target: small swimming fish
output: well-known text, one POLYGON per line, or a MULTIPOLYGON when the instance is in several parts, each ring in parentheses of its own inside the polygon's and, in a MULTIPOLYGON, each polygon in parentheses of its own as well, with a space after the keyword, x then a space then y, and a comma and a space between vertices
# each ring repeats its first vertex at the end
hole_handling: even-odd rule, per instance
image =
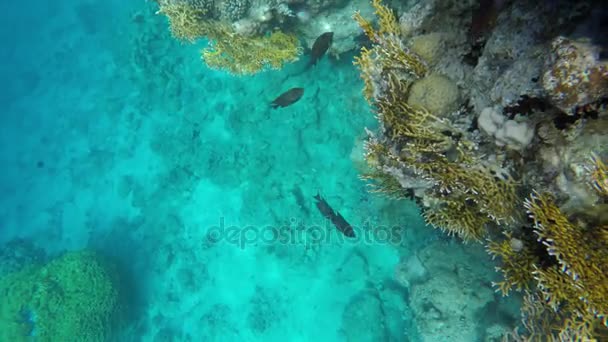
POLYGON ((336 216, 332 222, 336 227, 338 230, 342 232, 345 236, 350 237, 355 237, 354 229, 352 227, 343 217, 339 212, 336 212, 336 216))
POLYGON ((313 44, 311 54, 311 58, 308 65, 315 65, 320 59, 327 51, 332 44, 333 36, 334 32, 325 32, 318 37, 313 44))
POLYGON ((344 218, 340 213, 336 211, 328 204, 326 200, 322 198, 318 193, 314 198, 316 201, 316 205, 319 210, 324 217, 330 220, 335 227, 344 235, 348 237, 355 237, 355 233, 352 227, 344 218))
POLYGON ((326 200, 322 198, 318 193, 314 198, 316 201, 316 205, 318 209, 323 216, 331 221, 335 214, 334 210, 330 207, 326 200))
POLYGON ((292 88, 287 91, 283 93, 271 102, 271 107, 274 109, 281 107, 286 107, 298 101, 302 96, 304 92, 304 88, 292 88))

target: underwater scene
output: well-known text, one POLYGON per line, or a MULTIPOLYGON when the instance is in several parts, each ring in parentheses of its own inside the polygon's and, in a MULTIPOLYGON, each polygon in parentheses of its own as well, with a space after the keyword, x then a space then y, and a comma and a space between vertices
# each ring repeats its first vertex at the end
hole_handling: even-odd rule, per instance
POLYGON ((41 1, 4 1, 1 26, 0 73, 4 81, 0 107, 0 342, 343 341, 349 342, 608 341, 608 3, 600 0, 87 0, 41 1))

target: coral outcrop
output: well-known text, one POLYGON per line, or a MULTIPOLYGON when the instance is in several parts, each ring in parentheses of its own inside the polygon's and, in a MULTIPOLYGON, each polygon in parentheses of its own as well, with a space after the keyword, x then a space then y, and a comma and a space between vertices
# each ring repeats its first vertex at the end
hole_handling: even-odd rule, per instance
POLYGON ((157 0, 159 12, 168 18, 171 32, 176 39, 193 42, 199 39, 208 39, 211 48, 203 50, 203 61, 211 68, 225 70, 237 75, 252 74, 271 68, 278 69, 287 63, 296 61, 301 53, 300 39, 308 49, 319 35, 325 32, 334 32, 333 43, 329 52, 336 56, 354 49, 361 43, 356 39, 359 26, 350 18, 355 9, 371 10, 370 6, 347 0, 312 0, 308 1, 290 0, 228 0, 222 1, 200 0, 157 0))
MULTIPOLYGON (((159 13, 168 16, 172 35, 178 39, 189 41, 194 41, 200 38, 206 38, 210 40, 209 46, 202 51, 202 58, 210 68, 226 70, 237 75, 257 73, 267 68, 279 69, 286 63, 297 60, 301 52, 297 38, 292 34, 288 34, 278 30, 273 30, 267 34, 250 36, 251 31, 256 29, 243 27, 244 23, 234 26, 224 20, 216 20, 209 16, 204 6, 197 6, 192 3, 183 1, 161 0, 159 13)), ((240 18, 245 10, 248 2, 222 2, 223 13, 234 18, 240 18)))
MULTIPOLYGON (((416 85, 427 72, 426 64, 408 48, 402 38, 400 28, 392 12, 378 1, 372 1, 378 16, 379 25, 377 29, 359 14, 354 15, 363 30, 375 44, 371 49, 364 48, 355 63, 360 67, 365 86, 364 94, 377 110, 378 119, 382 126, 381 137, 370 136, 366 157, 375 170, 375 174, 385 179, 390 175, 403 187, 408 189, 419 199, 428 223, 471 240, 480 239, 485 233, 486 225, 491 223, 500 224, 511 220, 517 201, 515 194, 516 186, 510 175, 496 163, 487 163, 474 153, 475 143, 455 118, 460 113, 445 113, 451 109, 458 107, 458 90, 446 76, 435 76, 430 83, 435 85, 437 93, 421 99, 416 90, 416 85), (423 106, 431 101, 434 112, 423 106)), ((388 184, 387 180, 382 180, 381 184, 388 184)))
POLYGON ((0 341, 104 341, 112 338, 113 328, 120 318, 121 305, 120 285, 117 281, 116 272, 113 267, 100 259, 96 254, 86 251, 68 253, 42 266, 31 265, 19 271, 0 278, 0 294, 3 300, 0 310, 0 341))
POLYGON ((589 43, 571 40, 561 36, 554 39, 551 43, 551 51, 545 63, 542 78, 542 84, 551 102, 565 113, 572 115, 585 106, 591 104, 596 103, 604 98, 608 97, 608 61, 599 61, 600 48, 589 43))
POLYGON ((593 45, 593 40, 567 36, 587 17, 595 3, 565 3, 557 9, 547 2, 495 2, 481 13, 475 1, 436 0, 421 2, 403 11, 398 21, 391 10, 378 0, 371 0, 377 19, 375 23, 356 13, 355 19, 372 42, 371 47, 363 48, 355 63, 360 69, 366 97, 375 110, 380 126, 377 132, 368 132, 365 157, 370 170, 362 176, 373 184, 372 189, 397 197, 411 196, 418 202, 428 223, 464 240, 485 242, 488 252, 498 259, 503 280, 494 282, 498 292, 508 296, 513 290, 526 293, 522 316, 528 338, 547 336, 569 340, 584 340, 606 336, 606 271, 603 261, 608 259, 607 229, 608 219, 606 164, 608 159, 606 62, 599 58, 600 47, 593 45))

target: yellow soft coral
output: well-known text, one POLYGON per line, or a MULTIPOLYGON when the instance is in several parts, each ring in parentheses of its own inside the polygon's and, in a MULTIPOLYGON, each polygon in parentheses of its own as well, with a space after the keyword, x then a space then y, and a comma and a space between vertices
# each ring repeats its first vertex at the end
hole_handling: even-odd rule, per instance
POLYGON ((200 38, 206 37, 210 42, 209 46, 202 51, 202 57, 204 61, 210 68, 226 70, 236 75, 253 74, 261 71, 266 68, 279 69, 286 63, 296 61, 301 53, 298 40, 295 35, 289 34, 276 30, 266 35, 249 37, 238 33, 227 23, 205 18, 205 11, 194 7, 186 2, 161 1, 159 13, 166 15, 169 19, 172 35, 178 39, 192 42, 200 38))
POLYGON ((178 39, 192 42, 199 38, 205 36, 206 30, 204 17, 205 11, 194 7, 186 2, 168 1, 160 1, 159 6, 158 14, 164 14, 169 20, 170 29, 173 36, 178 39))
POLYGON ((228 26, 217 25, 207 36, 214 41, 211 45, 202 51, 202 55, 203 59, 209 67, 216 69, 222 69, 227 70, 234 74, 252 74, 261 71, 267 67, 274 69, 281 69, 285 63, 296 61, 301 52, 297 38, 293 35, 284 33, 280 31, 275 31, 268 35, 261 37, 248 37, 234 33, 228 26))
POLYGON ((440 202, 424 211, 424 216, 427 223, 446 232, 450 235, 456 234, 461 237, 464 241, 474 240, 479 241, 485 233, 486 224, 490 222, 489 218, 483 215, 480 215, 475 205, 471 203, 467 202, 465 198, 454 198, 442 198, 440 202))
POLYGON ((592 186, 601 196, 608 197, 608 169, 605 164, 597 155, 593 154, 591 157, 592 167, 590 171, 591 183, 592 186))
POLYGON ((410 195, 406 189, 402 187, 398 180, 393 176, 388 173, 377 170, 372 171, 364 173, 359 177, 366 182, 369 189, 369 192, 374 193, 383 194, 390 198, 399 199, 403 199, 409 197, 410 195))
POLYGON ((523 304, 521 309, 523 325, 527 331, 527 336, 506 336, 505 341, 567 341, 594 342, 605 341, 608 336, 606 327, 601 325, 601 321, 588 314, 581 316, 576 315, 567 305, 560 306, 557 310, 550 306, 544 299, 535 293, 526 292, 523 298, 523 304))
POLYGON ((361 16, 358 11, 353 17, 359 24, 363 31, 375 44, 371 49, 362 48, 360 56, 355 57, 354 64, 360 68, 361 72, 361 76, 365 83, 364 94, 370 103, 380 90, 375 85, 380 78, 383 77, 382 73, 390 69, 390 75, 385 76, 393 79, 394 83, 407 80, 406 89, 412 81, 422 77, 426 74, 427 70, 425 63, 413 53, 407 49, 401 40, 399 25, 391 10, 387 7, 381 4, 381 0, 372 0, 372 5, 376 10, 376 14, 379 20, 379 29, 374 29, 372 23, 361 16))
POLYGON ((529 290, 533 279, 534 265, 538 263, 537 257, 531 252, 530 248, 526 246, 522 240, 513 237, 512 232, 504 232, 505 239, 499 242, 493 241, 489 241, 487 247, 487 251, 491 254, 493 259, 497 257, 501 260, 501 265, 496 269, 502 273, 504 280, 499 282, 494 283, 503 296, 507 296, 514 287, 518 291, 525 290, 529 290))
POLYGON ((353 17, 359 24, 370 39, 375 40, 380 35, 386 35, 390 34, 395 35, 399 35, 401 31, 397 20, 392 10, 389 8, 383 5, 381 0, 372 0, 371 3, 375 10, 375 14, 379 21, 379 28, 376 32, 373 28, 372 24, 361 16, 357 11, 353 17))
MULTIPOLYGON (((514 208, 518 205, 515 182, 503 171, 495 171, 475 158, 472 152, 475 143, 466 139, 467 134, 426 108, 406 102, 412 83, 426 74, 426 65, 420 58, 407 49, 401 39, 398 24, 390 9, 382 5, 379 0, 373 0, 372 4, 379 19, 379 29, 374 29, 373 25, 356 13, 355 18, 374 44, 371 49, 363 48, 359 57, 355 59, 355 64, 359 66, 365 85, 364 93, 368 101, 374 105, 387 143, 399 146, 399 150, 395 152, 398 168, 411 174, 431 187, 424 196, 436 198, 438 204, 426 209, 427 222, 464 238, 478 240, 484 235, 486 223, 493 221, 500 224, 513 219, 514 208)), ((392 181, 390 189, 392 193, 396 184, 392 181)), ((376 174, 374 179, 382 178, 376 174)))
POLYGON ((608 261, 608 243, 603 237, 606 227, 588 227, 580 226, 570 221, 548 195, 533 194, 525 203, 526 207, 535 223, 535 232, 547 247, 548 253, 556 258, 562 268, 560 272, 549 270, 537 270, 536 276, 548 300, 556 306, 564 301, 568 302, 579 316, 590 313, 606 321, 608 313, 608 261))

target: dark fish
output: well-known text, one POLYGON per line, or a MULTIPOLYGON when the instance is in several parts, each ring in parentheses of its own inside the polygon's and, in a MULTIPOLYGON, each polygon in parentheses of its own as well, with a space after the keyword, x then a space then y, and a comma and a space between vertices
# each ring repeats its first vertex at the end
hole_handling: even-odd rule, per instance
POLYGON ((344 218, 339 212, 333 210, 326 200, 322 198, 318 193, 315 197, 317 207, 323 216, 332 222, 333 225, 344 235, 348 237, 355 237, 355 233, 352 227, 344 218))
POLYGON ((279 96, 271 103, 271 108, 275 109, 279 107, 286 107, 298 101, 302 96, 304 92, 304 88, 293 88, 283 93, 279 96))
POLYGON ((313 44, 311 54, 311 58, 308 65, 315 65, 320 59, 327 51, 332 43, 333 37, 333 32, 325 32, 318 37, 313 44))
POLYGON ((332 222, 336 227, 338 230, 342 232, 345 236, 350 237, 355 237, 354 229, 352 227, 343 217, 339 212, 337 212, 335 217, 332 221, 332 222))
POLYGON ((330 207, 326 200, 322 198, 318 193, 315 197, 314 195, 316 202, 317 200, 316 205, 318 209, 323 216, 331 221, 335 214, 334 210, 330 207))

